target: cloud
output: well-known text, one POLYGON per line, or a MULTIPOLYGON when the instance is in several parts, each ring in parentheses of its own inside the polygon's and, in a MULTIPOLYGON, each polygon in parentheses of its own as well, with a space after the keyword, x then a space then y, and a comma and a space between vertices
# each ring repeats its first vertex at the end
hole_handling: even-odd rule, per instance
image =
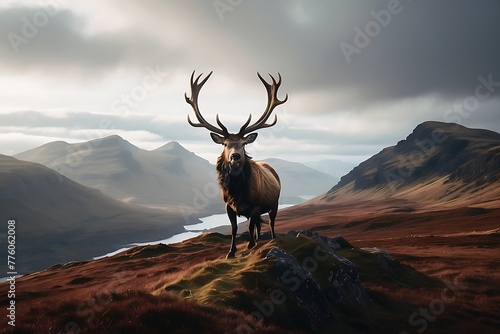
POLYGON ((0 31, 4 37, 0 43, 1 66, 3 71, 15 73, 34 71, 53 74, 54 72, 84 75, 95 75, 96 71, 104 72, 116 69, 122 66, 142 67, 146 64, 157 63, 160 59, 164 62, 164 56, 168 54, 170 61, 175 62, 175 58, 180 59, 181 57, 164 45, 152 38, 130 28, 122 31, 108 32, 99 32, 89 35, 85 31, 88 24, 88 19, 68 9, 56 9, 49 7, 17 7, 0 9, 0 31))
POLYGON ((500 130, 500 45, 495 43, 500 26, 500 3, 492 1, 445 0, 441 1, 380 0, 368 1, 253 1, 231 2, 231 9, 223 12, 217 11, 212 2, 151 0, 146 2, 122 0, 102 2, 69 2, 51 15, 38 4, 16 5, 14 0, 0 8, 0 70, 1 128, 5 133, 24 134, 32 140, 67 138, 81 142, 99 134, 119 133, 149 147, 162 140, 177 140, 207 158, 216 156, 220 149, 212 143, 206 130, 190 128, 185 119, 191 108, 183 101, 191 72, 215 72, 200 95, 200 105, 206 118, 213 121, 217 112, 232 131, 236 131, 250 113, 256 116, 264 110, 266 99, 265 92, 255 73, 283 74, 280 98, 287 92, 290 100, 278 109, 278 126, 260 132, 254 147, 256 159, 278 156, 301 161, 322 156, 364 157, 373 154, 405 137, 418 124, 426 120, 457 121, 465 125, 500 130), (115 101, 139 91, 150 66, 168 73, 155 90, 151 90, 124 112, 117 112, 115 101), (470 111, 455 111, 454 106, 474 95, 480 78, 492 78, 491 95, 470 111), (32 38, 23 37, 22 25, 42 19, 45 12, 48 20, 32 38), (16 53, 8 36, 10 32, 28 39, 16 53), (347 57, 341 46, 348 44, 358 50, 347 57))
MULTIPOLYGON (((334 94, 348 94, 349 99, 338 104, 335 100, 330 102, 326 112, 337 106, 368 104, 374 101, 410 98, 432 93, 455 97, 472 90, 477 76, 491 74, 500 78, 500 44, 493 43, 500 28, 500 4, 486 1, 472 2, 466 0, 433 2, 427 1, 401 1, 396 14, 385 17, 390 1, 380 0, 360 3, 344 0, 335 2, 324 0, 306 4, 296 1, 291 4, 280 2, 245 2, 224 13, 222 22, 211 1, 198 5, 191 1, 169 2, 155 0, 144 3, 126 1, 113 3, 120 29, 95 28, 88 34, 91 18, 70 9, 59 9, 53 17, 47 14, 47 22, 28 43, 19 45, 20 52, 16 54, 7 38, 0 45, 0 51, 5 69, 15 67, 16 71, 35 67, 46 70, 61 68, 104 71, 122 66, 144 66, 144 64, 159 63, 197 69, 212 68, 226 75, 230 73, 244 82, 251 83, 255 70, 275 73, 279 71, 285 76, 290 93, 330 91, 334 94), (344 42, 359 49, 348 62, 340 46, 344 42), (375 34, 366 31, 378 27, 375 34), (365 37, 358 37, 360 30, 365 37)), ((34 24, 37 13, 45 13, 45 7, 11 7, 0 11, 0 30, 3 34, 14 33, 22 36, 23 18, 34 24)), ((110 13, 109 4, 103 7, 110 13)))
MULTIPOLYGON (((351 105, 368 104, 376 101, 405 99, 431 94, 453 97, 468 93, 474 87, 477 76, 491 73, 500 79, 500 45, 492 42, 500 28, 500 4, 486 1, 472 2, 466 0, 433 2, 429 1, 400 1, 398 14, 392 14, 383 26, 375 19, 388 10, 389 1, 352 2, 348 1, 325 1, 303 4, 297 1, 292 4, 280 2, 245 2, 224 14, 224 21, 220 20, 209 1, 198 9, 189 1, 173 4, 166 2, 153 1, 149 6, 128 4, 123 10, 139 10, 154 19, 173 10, 181 19, 175 21, 183 38, 189 41, 191 52, 182 45, 182 52, 195 54, 190 59, 195 67, 211 66, 249 82, 248 70, 274 73, 279 71, 284 75, 290 94, 308 91, 348 92, 352 96, 351 105), (366 26, 370 23, 379 24, 379 32, 372 37, 368 36, 369 41, 348 63, 339 45, 343 42, 355 45, 356 26, 366 35, 366 26)), ((334 100, 329 110, 337 105, 334 100)))

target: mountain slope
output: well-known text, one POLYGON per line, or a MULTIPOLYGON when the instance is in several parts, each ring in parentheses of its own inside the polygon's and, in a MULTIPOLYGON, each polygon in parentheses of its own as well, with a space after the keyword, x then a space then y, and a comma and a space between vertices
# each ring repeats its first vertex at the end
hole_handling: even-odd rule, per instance
MULTIPOLYGON (((183 231, 183 227, 186 223, 185 219, 180 215, 119 202, 108 198, 98 191, 81 185, 42 165, 23 161, 0 154, 0 221, 15 220, 17 237, 16 252, 18 256, 17 270, 20 274, 43 269, 52 264, 85 259, 113 251, 128 243, 166 238, 183 231)), ((2 256, 7 251, 5 246, 1 251, 2 256)))
POLYGON ((62 142, 53 142, 16 155, 18 159, 40 163, 59 172, 65 176, 81 184, 98 189, 108 196, 122 201, 170 210, 195 212, 199 215, 204 214, 218 212, 223 210, 219 193, 215 190, 207 193, 206 189, 216 188, 214 167, 207 161, 186 150, 179 143, 172 142, 152 151, 143 150, 115 135, 108 137, 77 144, 69 144, 62 142))
POLYGON ((485 207, 496 206, 500 203, 500 134, 491 131, 467 128, 457 124, 436 122, 424 122, 416 127, 408 137, 395 145, 385 149, 362 163, 342 178, 322 199, 328 201, 351 198, 377 199, 391 197, 410 199, 421 204, 436 206, 444 205, 453 206, 479 204, 485 207))

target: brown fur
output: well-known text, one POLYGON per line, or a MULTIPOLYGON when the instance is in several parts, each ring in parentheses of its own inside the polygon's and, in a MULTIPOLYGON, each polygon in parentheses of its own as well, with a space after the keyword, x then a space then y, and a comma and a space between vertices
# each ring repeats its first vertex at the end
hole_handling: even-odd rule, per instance
POLYGON ((238 216, 242 215, 250 219, 250 214, 249 209, 256 206, 261 206, 261 213, 266 213, 271 210, 279 198, 281 187, 279 176, 271 166, 264 162, 256 162, 247 156, 243 170, 238 176, 232 176, 227 173, 227 167, 225 167, 223 154, 218 158, 216 167, 218 174, 219 186, 221 187, 223 200, 235 211, 238 216))
POLYGON ((274 239, 274 221, 277 213, 277 209, 281 186, 279 177, 275 170, 268 164, 264 162, 255 162, 248 155, 244 154, 242 169, 236 176, 229 173, 229 163, 226 158, 226 149, 218 158, 216 166, 219 184, 222 192, 222 197, 226 204, 226 209, 232 224, 232 228, 233 242, 228 257, 232 257, 236 251, 235 238, 237 230, 236 219, 236 215, 240 216, 244 216, 250 219, 249 226, 250 239, 249 248, 255 246, 254 235, 254 228, 257 228, 256 240, 259 237, 261 220, 260 215, 266 213, 270 213, 270 223, 272 236, 274 239))

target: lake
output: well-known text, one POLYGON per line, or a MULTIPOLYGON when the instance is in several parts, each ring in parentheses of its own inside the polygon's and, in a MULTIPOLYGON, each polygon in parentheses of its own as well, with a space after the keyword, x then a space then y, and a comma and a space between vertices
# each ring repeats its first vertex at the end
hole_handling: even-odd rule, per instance
MULTIPOLYGON (((200 218, 201 223, 186 225, 184 227, 186 231, 175 235, 169 238, 160 240, 142 243, 134 243, 123 247, 117 250, 102 256, 95 257, 92 259, 96 260, 115 255, 136 246, 140 246, 160 244, 168 244, 181 242, 194 237, 198 236, 204 232, 219 227, 228 226, 228 233, 230 233, 230 227, 231 225, 226 213, 222 213, 200 218)), ((295 204, 279 204, 279 210, 293 206, 295 204)), ((237 217, 237 222, 241 223, 247 220, 245 217, 237 217)), ((304 201, 314 197, 315 196, 301 196, 304 201)))

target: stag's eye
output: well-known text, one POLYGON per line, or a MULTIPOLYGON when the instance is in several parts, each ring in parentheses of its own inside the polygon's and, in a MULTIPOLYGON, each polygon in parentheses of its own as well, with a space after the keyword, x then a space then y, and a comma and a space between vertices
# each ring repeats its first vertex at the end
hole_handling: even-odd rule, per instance
POLYGON ((227 143, 223 143, 223 146, 226 147, 227 147, 227 143))

